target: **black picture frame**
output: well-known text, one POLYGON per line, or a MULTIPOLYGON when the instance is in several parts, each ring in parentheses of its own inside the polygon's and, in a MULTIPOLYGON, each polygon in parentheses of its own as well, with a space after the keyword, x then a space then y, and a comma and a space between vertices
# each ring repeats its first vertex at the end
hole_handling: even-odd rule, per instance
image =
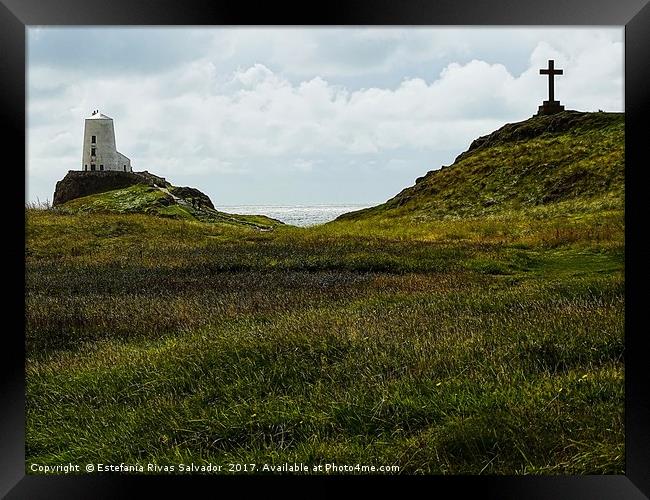
MULTIPOLYGON (((378 484, 387 492, 392 488, 404 495, 405 481, 418 481, 428 494, 445 498, 470 496, 505 499, 638 499, 650 497, 650 386, 644 383, 645 351, 643 320, 645 267, 642 263, 641 229, 645 210, 642 193, 647 143, 644 128, 650 109, 650 0, 442 0, 367 0, 342 3, 305 4, 285 9, 277 2, 253 4, 228 0, 201 1, 143 0, 0 0, 0 111, 5 149, 5 180, 12 172, 16 177, 4 190, 4 200, 11 208, 11 213, 5 212, 5 227, 13 246, 5 254, 5 274, 15 281, 5 281, 6 290, 24 290, 25 177, 18 166, 25 163, 25 55, 26 26, 35 25, 384 25, 526 25, 530 26, 591 25, 625 26, 626 200, 625 204, 626 246, 625 391, 626 475, 594 476, 506 476, 348 477, 319 477, 319 482, 378 484)), ((215 494, 225 485, 242 488, 243 476, 196 477, 164 476, 25 476, 24 294, 9 292, 4 304, 7 309, 3 342, 0 386, 0 494, 12 498, 123 498, 135 488, 146 488, 148 495, 162 489, 167 494, 187 494, 187 488, 211 486, 214 480, 221 482, 215 494)), ((292 476, 290 481, 302 488, 311 488, 312 478, 292 476)), ((277 477, 256 477, 256 484, 279 485, 277 477)))

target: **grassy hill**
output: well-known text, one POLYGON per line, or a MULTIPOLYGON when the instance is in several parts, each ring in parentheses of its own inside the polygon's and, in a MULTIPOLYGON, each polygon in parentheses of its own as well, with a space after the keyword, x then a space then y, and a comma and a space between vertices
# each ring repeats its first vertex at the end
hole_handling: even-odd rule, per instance
POLYGON ((624 188, 624 115, 620 113, 584 113, 573 111, 566 111, 555 115, 534 117, 522 122, 506 125, 493 133, 475 140, 467 151, 459 156, 452 165, 432 171, 417 179, 415 185, 405 189, 382 205, 342 215, 340 220, 358 220, 403 217, 417 221, 445 218, 482 216, 512 210, 518 210, 565 202, 564 208, 576 212, 607 208, 622 209, 624 188))
POLYGON ((262 215, 246 215, 230 214, 216 210, 210 198, 196 188, 174 186, 165 179, 147 171, 139 172, 104 171, 69 171, 65 177, 57 183, 54 195, 54 209, 60 213, 71 214, 84 213, 143 214, 177 219, 248 226, 263 230, 271 230, 282 222, 262 215))
MULTIPOLYGON (((430 174, 386 204, 311 229, 279 225, 272 231, 221 221, 202 222, 198 217, 158 217, 128 206, 93 210, 93 203, 112 203, 109 193, 61 210, 26 210, 26 472, 32 464, 149 462, 164 465, 219 463, 230 474, 229 463, 269 465, 288 463, 397 466, 402 474, 622 474, 624 470, 624 231, 622 173, 622 116, 606 114, 567 114, 576 124, 533 119, 480 140, 451 167, 430 174), (558 196, 544 198, 556 184, 558 196), (476 178, 490 187, 479 191, 476 178)), ((158 192, 134 193, 137 203, 158 192)))

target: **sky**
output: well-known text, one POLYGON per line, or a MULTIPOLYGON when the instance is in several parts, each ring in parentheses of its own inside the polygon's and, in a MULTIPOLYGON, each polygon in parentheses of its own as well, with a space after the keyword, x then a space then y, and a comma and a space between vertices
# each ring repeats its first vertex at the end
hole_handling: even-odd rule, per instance
POLYGON ((84 120, 95 108, 114 119, 117 149, 131 159, 134 171, 149 170, 175 184, 194 186, 209 195, 215 205, 375 204, 387 200, 427 172, 448 165, 476 139, 506 124, 530 118, 547 95, 548 77, 538 74, 551 58, 565 73, 555 79, 555 95, 568 110, 624 112, 623 27, 504 28, 474 27, 297 28, 227 27, 28 27, 27 36, 27 201, 51 201, 56 183, 70 170, 80 170, 84 120))

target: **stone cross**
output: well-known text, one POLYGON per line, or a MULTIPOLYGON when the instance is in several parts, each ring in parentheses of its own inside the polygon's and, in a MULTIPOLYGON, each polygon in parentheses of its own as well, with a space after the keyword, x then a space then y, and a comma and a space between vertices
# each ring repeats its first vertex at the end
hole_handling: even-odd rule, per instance
POLYGON ((554 76, 563 74, 563 69, 555 69, 554 64, 554 60, 548 60, 548 68, 544 69, 540 69, 540 74, 544 75, 548 75, 549 81, 549 101, 543 101, 543 105, 539 106, 538 115, 548 115, 560 112, 564 110, 564 106, 560 105, 560 102, 554 100, 554 76))
POLYGON ((549 102, 554 101, 554 75, 563 75, 563 69, 554 69, 554 60, 548 60, 548 69, 540 69, 540 74, 548 75, 549 81, 549 102))

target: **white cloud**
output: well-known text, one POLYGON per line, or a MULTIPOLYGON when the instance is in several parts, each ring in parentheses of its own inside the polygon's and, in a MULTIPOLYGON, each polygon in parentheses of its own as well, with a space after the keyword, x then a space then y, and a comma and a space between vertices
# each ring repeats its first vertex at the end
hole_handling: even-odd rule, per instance
MULTIPOLYGON (((509 121, 522 120, 532 115, 546 95, 546 79, 538 73, 551 57, 566 73, 557 79, 556 94, 569 109, 622 111, 622 42, 616 37, 597 31, 578 30, 532 43, 524 31, 522 37, 530 47, 526 69, 516 76, 504 63, 465 57, 464 63, 447 59, 436 76, 403 76, 396 85, 381 87, 369 76, 366 85, 348 87, 331 75, 368 71, 398 72, 406 59, 413 61, 462 52, 466 56, 478 51, 476 33, 463 39, 454 31, 421 30, 410 36, 407 30, 339 30, 337 35, 357 45, 338 44, 333 34, 306 30, 261 30, 243 29, 217 33, 212 40, 223 42, 219 54, 195 58, 151 74, 117 72, 110 76, 52 64, 28 66, 28 175, 39 178, 30 184, 39 187, 46 179, 62 177, 66 170, 78 168, 83 120, 91 109, 99 109, 115 119, 117 148, 132 159, 135 170, 146 169, 171 178, 211 177, 258 176, 266 169, 276 175, 320 175, 335 163, 351 165, 339 172, 341 183, 350 182, 370 165, 368 154, 396 176, 402 166, 411 178, 438 166, 450 155, 465 150, 471 140, 509 121), (231 63, 239 58, 251 60, 247 65, 231 63), (363 161, 349 163, 354 156, 364 157, 363 161)), ((381 194, 398 192, 408 180, 400 178, 401 185, 386 185, 381 194)))

